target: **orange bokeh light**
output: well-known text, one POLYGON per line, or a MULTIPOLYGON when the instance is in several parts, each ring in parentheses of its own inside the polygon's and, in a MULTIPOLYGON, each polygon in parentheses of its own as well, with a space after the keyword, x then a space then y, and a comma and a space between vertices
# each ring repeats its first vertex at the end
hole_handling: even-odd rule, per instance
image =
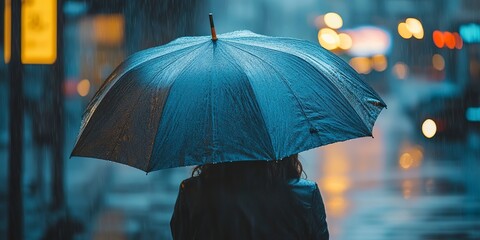
POLYGON ((463 41, 460 35, 456 32, 454 33, 453 33, 455 41, 455 48, 458 49, 462 49, 463 45, 463 41))
POLYGON ((455 38, 453 34, 449 32, 444 32, 443 37, 444 35, 445 45, 450 49, 454 49, 456 44, 455 43, 455 38))
POLYGON ((441 31, 435 30, 433 33, 433 40, 435 45, 439 48, 443 48, 445 44, 445 41, 443 33, 441 31))
POLYGON ((459 33, 455 32, 447 32, 449 31, 442 32, 438 30, 435 30, 432 36, 434 44, 439 48, 448 47, 446 48, 453 49, 462 49, 463 45, 463 41, 462 38, 459 33))

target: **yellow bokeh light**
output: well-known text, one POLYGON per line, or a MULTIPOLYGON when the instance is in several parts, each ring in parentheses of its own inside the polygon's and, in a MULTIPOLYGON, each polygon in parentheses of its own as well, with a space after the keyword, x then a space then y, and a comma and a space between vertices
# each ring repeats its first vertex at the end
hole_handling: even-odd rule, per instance
POLYGON ((416 38, 418 39, 422 39, 424 35, 424 32, 423 27, 421 23, 418 19, 412 18, 407 18, 405 22, 407 30, 416 38))
POLYGON ((333 29, 338 29, 342 27, 343 25, 343 20, 339 14, 332 12, 325 14, 324 19, 325 24, 329 27, 333 29))
POLYGON ((376 71, 380 72, 384 71, 387 67, 387 60, 385 56, 383 55, 374 55, 372 58, 372 66, 376 71))
POLYGON ((407 24, 403 22, 402 22, 398 24, 398 32, 402 38, 406 39, 410 39, 411 38, 413 34, 411 33, 407 27, 407 24))
POLYGON ((434 54, 432 58, 432 64, 435 69, 439 71, 440 71, 444 70, 445 66, 445 61, 443 57, 439 54, 434 54))
POLYGON ((437 128, 436 123, 431 119, 427 119, 423 122, 422 127, 422 132, 426 138, 431 138, 436 134, 437 128))
POLYGON ((125 23, 123 15, 119 14, 111 14, 105 15, 101 14, 93 17, 93 32, 92 37, 97 43, 102 44, 108 46, 120 46, 124 39, 124 27, 125 23))
POLYGON ((338 34, 339 38, 339 43, 338 47, 344 50, 347 50, 351 48, 353 44, 352 38, 347 34, 345 33, 340 33, 338 34))
POLYGON ((400 156, 399 163, 400 167, 402 167, 404 169, 408 169, 413 165, 414 161, 413 157, 408 153, 404 153, 400 156))
POLYGON ((402 62, 397 62, 393 67, 393 72, 398 79, 405 79, 408 75, 409 70, 407 65, 402 62))
POLYGON ((324 29, 320 29, 318 33, 318 39, 321 46, 328 50, 332 50, 338 47, 339 43, 340 43, 340 39, 338 35, 334 30, 327 28, 322 28, 324 29))
POLYGON ((410 155, 412 156, 413 162, 412 167, 416 167, 420 166, 423 159, 423 151, 421 147, 417 146, 412 149, 411 148, 410 155))
POLYGON ((414 33, 413 36, 418 39, 423 39, 424 35, 424 32, 422 31, 418 33, 414 33))
POLYGON ((88 95, 88 94, 90 90, 90 81, 88 79, 84 79, 80 81, 79 82, 77 85, 77 91, 79 95, 83 97, 88 95))
POLYGON ((332 216, 339 217, 343 216, 345 213, 348 207, 348 201, 342 196, 337 196, 333 197, 326 199, 326 205, 328 213, 332 216))
POLYGON ((352 58, 349 62, 350 65, 359 73, 364 74, 368 74, 372 69, 372 64, 370 59, 365 57, 355 57, 357 58, 352 58))
POLYGON ((324 177, 321 181, 321 183, 322 189, 331 194, 339 194, 343 193, 348 189, 349 189, 351 184, 349 179, 345 176, 341 175, 331 175, 324 177))

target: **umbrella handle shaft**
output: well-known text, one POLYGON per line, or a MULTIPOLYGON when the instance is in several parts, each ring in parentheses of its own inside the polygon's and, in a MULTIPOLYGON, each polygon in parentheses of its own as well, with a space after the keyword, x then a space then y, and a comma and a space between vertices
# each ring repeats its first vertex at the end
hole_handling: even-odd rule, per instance
POLYGON ((211 30, 212 40, 215 41, 217 40, 216 32, 215 30, 213 18, 213 14, 211 13, 209 13, 209 17, 211 30))

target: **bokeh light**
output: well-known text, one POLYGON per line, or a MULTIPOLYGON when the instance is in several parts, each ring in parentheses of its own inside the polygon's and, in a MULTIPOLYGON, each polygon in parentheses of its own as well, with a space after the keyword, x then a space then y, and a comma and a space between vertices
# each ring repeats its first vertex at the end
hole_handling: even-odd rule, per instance
POLYGON ((364 26, 353 29, 350 29, 345 31, 352 39, 353 46, 348 50, 349 55, 356 57, 364 57, 376 55, 378 54, 387 55, 390 51, 392 43, 391 35, 388 30, 381 28, 373 26, 364 26))
POLYGON ((400 156, 399 161, 399 163, 400 167, 404 169, 408 169, 412 166, 414 162, 413 157, 409 154, 411 153, 404 153, 400 156))
POLYGON ((445 44, 449 49, 454 49, 456 44, 455 43, 455 38, 453 34, 449 32, 444 32, 444 36, 445 44))
POLYGON ((406 39, 410 39, 413 35, 409 30, 406 23, 402 22, 398 24, 398 29, 397 27, 398 32, 402 38, 406 39))
POLYGON ((363 74, 367 74, 371 72, 372 68, 372 64, 370 59, 366 57, 355 57, 350 60, 349 63, 357 72, 363 74))
POLYGON ((446 47, 450 49, 462 49, 463 47, 463 40, 461 36, 458 32, 447 32, 449 31, 442 32, 438 30, 435 30, 432 35, 433 41, 436 47, 441 48, 446 47))
POLYGON ((90 85, 91 87, 90 81, 88 79, 84 79, 80 81, 79 82, 77 85, 77 91, 79 95, 83 97, 87 96, 90 90, 90 85))
POLYGON ((340 33, 338 34, 339 40, 339 44, 338 46, 340 49, 347 50, 351 48, 353 44, 352 38, 347 34, 345 33, 340 33))
POLYGON ((435 69, 439 71, 440 71, 444 70, 445 66, 445 61, 443 57, 439 54, 434 54, 432 58, 432 64, 435 69))
POLYGON ((339 14, 332 12, 328 12, 330 13, 325 14, 324 19, 325 24, 329 27, 333 29, 338 29, 342 27, 343 25, 343 20, 339 14))
POLYGON ((414 18, 407 18, 405 22, 407 30, 416 38, 418 39, 422 39, 424 36, 424 32, 423 27, 421 23, 418 19, 414 18))
POLYGON ((423 149, 422 147, 417 145, 418 146, 414 146, 411 150, 410 148, 409 152, 413 160, 412 168, 413 167, 418 167, 420 166, 423 159, 424 154, 423 153, 423 149))
POLYGON ((436 47, 437 46, 439 48, 443 48, 445 45, 445 41, 444 36, 442 32, 438 30, 435 30, 432 35, 433 40, 436 47))
POLYGON ((329 28, 323 28, 319 30, 318 35, 318 39, 321 46, 328 50, 332 50, 338 47, 340 42, 340 39, 337 33, 333 30, 329 28))
POLYGON ((437 126, 435 122, 431 119, 427 119, 423 122, 422 127, 422 132, 426 138, 431 138, 436 134, 437 130, 437 126))
POLYGON ((455 43, 455 48, 458 49, 462 49, 463 45, 463 41, 460 35, 461 34, 459 34, 456 32, 454 32, 453 35, 454 35, 455 43))
POLYGON ((409 70, 408 66, 405 63, 401 62, 397 62, 393 67, 393 72, 395 76, 399 79, 404 79, 408 76, 409 70))
POLYGON ((387 58, 384 56, 386 55, 374 55, 372 58, 372 65, 373 69, 379 72, 380 72, 384 71, 387 67, 387 58))

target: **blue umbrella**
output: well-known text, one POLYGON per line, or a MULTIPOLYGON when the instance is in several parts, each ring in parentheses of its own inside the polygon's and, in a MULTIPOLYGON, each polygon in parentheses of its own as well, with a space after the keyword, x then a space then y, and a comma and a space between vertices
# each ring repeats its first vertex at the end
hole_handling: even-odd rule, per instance
POLYGON ((87 107, 72 155, 99 158, 126 164, 148 172, 165 168, 223 162, 255 160, 274 160, 327 144, 365 136, 371 136, 374 123, 380 112, 386 105, 374 90, 346 63, 337 56, 317 45, 304 40, 266 36, 247 31, 240 31, 216 35, 212 23, 212 36, 183 37, 164 45, 144 50, 134 54, 123 62, 106 80, 87 107))

